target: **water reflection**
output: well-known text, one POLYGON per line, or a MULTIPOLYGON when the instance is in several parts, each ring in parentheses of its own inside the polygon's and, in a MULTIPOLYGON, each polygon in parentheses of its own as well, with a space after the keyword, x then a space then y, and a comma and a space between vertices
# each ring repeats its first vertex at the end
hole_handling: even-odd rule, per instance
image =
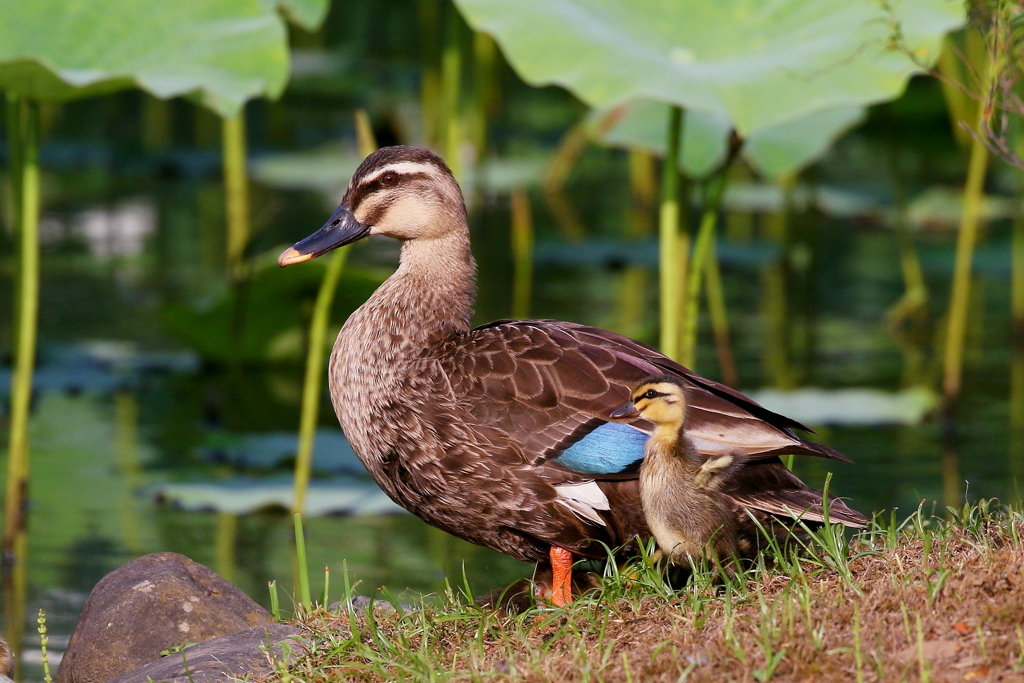
POLYGON ((1024 281, 1016 282, 1017 277, 1024 277, 1024 219, 1018 219, 1019 225, 1015 225, 1014 240, 1014 248, 1015 274, 1018 267, 1021 271, 1014 279, 1012 336, 1010 390, 1009 412, 1010 436, 1009 468, 1011 481, 1018 498, 1020 494, 1019 486, 1024 485, 1024 281), (1018 247, 1022 253, 1018 258, 1017 251, 1018 247))
POLYGON ((236 549, 238 529, 238 515, 223 511, 217 513, 217 525, 215 545, 215 552, 216 560, 213 566, 214 570, 228 581, 234 582, 236 574, 236 549))
POLYGON ((776 388, 787 390, 795 388, 799 382, 792 364, 792 329, 788 291, 790 287, 790 254, 791 232, 794 209, 795 177, 790 176, 780 179, 779 184, 783 199, 781 209, 764 217, 763 232, 764 237, 778 247, 781 257, 763 267, 761 272, 762 292, 762 317, 766 326, 763 364, 765 373, 776 388))
POLYGON ((122 544, 128 552, 138 552, 142 544, 142 533, 139 523, 139 496, 144 483, 142 466, 140 461, 139 426, 139 406, 136 396, 131 391, 121 390, 114 397, 115 451, 119 473, 124 482, 119 493, 122 524, 122 544))
MULTIPOLYGON (((192 415, 168 414, 153 409, 181 397, 180 385, 199 384, 184 395, 203 396, 203 376, 162 376, 144 380, 136 390, 119 390, 111 394, 46 392, 39 395, 32 421, 33 450, 32 511, 28 553, 30 582, 5 593, 5 632, 14 646, 34 623, 39 604, 46 605, 52 633, 67 634, 88 593, 103 576, 130 559, 148 552, 177 551, 215 569, 263 604, 268 604, 267 582, 274 579, 287 586, 292 582, 291 523, 284 506, 244 515, 231 512, 192 512, 156 504, 152 487, 184 480, 219 481, 231 476, 232 466, 203 459, 200 447, 165 460, 181 443, 160 444, 159 435, 182 432, 163 422, 202 418, 203 401, 191 403, 192 415)), ((464 560, 473 590, 480 593, 529 571, 525 565, 431 530, 410 515, 380 517, 336 517, 306 518, 313 593, 322 591, 324 566, 341 577, 344 562, 363 594, 387 585, 397 594, 423 594, 445 589, 445 576, 461 576, 464 560)), ((319 471, 329 471, 336 459, 326 458, 319 471)), ((236 443, 263 443, 253 435, 236 443)))

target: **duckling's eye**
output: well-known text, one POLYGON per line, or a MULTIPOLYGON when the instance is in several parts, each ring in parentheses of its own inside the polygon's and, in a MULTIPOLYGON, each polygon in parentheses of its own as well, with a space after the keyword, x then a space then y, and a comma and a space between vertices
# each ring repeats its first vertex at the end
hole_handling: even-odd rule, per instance
POLYGON ((393 186, 397 185, 398 181, 398 175, 393 172, 387 172, 381 176, 380 181, 382 185, 387 186, 393 186))
POLYGON ((660 395, 652 389, 650 389, 646 392, 645 392, 641 398, 652 399, 660 395))

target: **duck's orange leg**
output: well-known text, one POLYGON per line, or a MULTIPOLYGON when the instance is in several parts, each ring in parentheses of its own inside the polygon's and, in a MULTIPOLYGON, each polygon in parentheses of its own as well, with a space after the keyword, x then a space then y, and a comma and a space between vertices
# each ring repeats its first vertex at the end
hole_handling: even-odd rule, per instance
POLYGON ((556 545, 552 545, 549 552, 549 557, 552 570, 552 602, 557 606, 561 607, 571 602, 572 598, 571 592, 573 556, 571 551, 556 545))

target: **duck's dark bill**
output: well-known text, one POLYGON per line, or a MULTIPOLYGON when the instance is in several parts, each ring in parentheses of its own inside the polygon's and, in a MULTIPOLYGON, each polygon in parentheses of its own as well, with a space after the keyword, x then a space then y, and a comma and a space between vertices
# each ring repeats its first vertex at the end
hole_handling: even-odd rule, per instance
POLYGON ((354 217, 347 203, 343 203, 321 229, 284 251, 278 258, 278 262, 281 267, 298 263, 317 257, 333 249, 358 240, 367 235, 370 230, 370 226, 359 223, 354 217))

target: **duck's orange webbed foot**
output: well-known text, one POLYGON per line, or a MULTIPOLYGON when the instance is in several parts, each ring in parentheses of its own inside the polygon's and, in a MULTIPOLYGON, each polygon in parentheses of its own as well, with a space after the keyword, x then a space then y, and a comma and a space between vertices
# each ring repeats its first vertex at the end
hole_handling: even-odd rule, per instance
POLYGON ((572 601, 572 592, 571 594, 573 556, 571 551, 556 545, 552 545, 549 552, 549 557, 552 570, 552 594, 551 599, 553 604, 560 607, 566 605, 572 601))

